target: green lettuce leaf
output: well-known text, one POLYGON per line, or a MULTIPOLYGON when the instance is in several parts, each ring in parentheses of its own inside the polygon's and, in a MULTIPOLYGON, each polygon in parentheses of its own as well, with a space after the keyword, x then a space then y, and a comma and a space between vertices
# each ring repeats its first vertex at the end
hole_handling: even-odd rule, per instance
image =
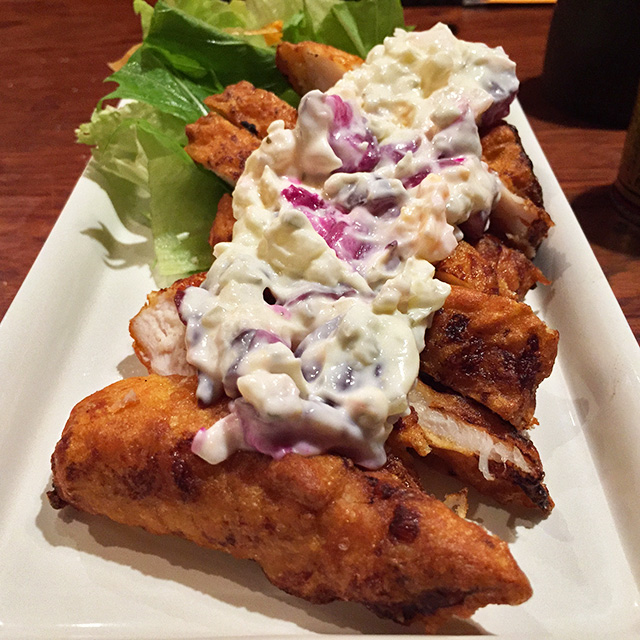
POLYGON ((392 35, 395 29, 404 26, 403 12, 400 0, 351 0, 346 2, 339 0, 331 0, 309 1, 305 0, 303 9, 289 20, 282 31, 284 39, 293 42, 313 40, 334 46, 364 58, 372 47, 382 42, 385 37, 392 35))
MULTIPOLYGON (((246 3, 242 0, 233 0, 229 3, 222 0, 164 0, 165 4, 220 29, 229 28, 246 28, 253 23, 253 17, 246 3)), ((154 7, 145 0, 133 0, 134 12, 140 16, 143 39, 148 35, 154 11, 154 7)))
POLYGON ((219 200, 230 189, 212 173, 195 164, 183 150, 178 151, 170 141, 156 136, 142 128, 138 133, 140 142, 148 159, 151 227, 157 264, 155 269, 159 275, 175 277, 208 269, 212 262, 212 250, 208 243, 208 238, 219 200))
POLYGON ((186 122, 192 122, 208 112, 202 101, 207 96, 221 91, 228 85, 244 79, 259 87, 266 89, 296 104, 297 98, 286 81, 275 66, 275 50, 253 46, 239 36, 231 35, 162 2, 157 2, 147 35, 141 48, 136 51, 123 68, 110 76, 108 80, 117 82, 119 86, 106 98, 132 99, 146 102, 167 113, 173 114, 186 122))
POLYGON ((317 35, 320 40, 331 38, 333 46, 340 48, 365 58, 371 48, 383 41, 385 37, 392 35, 395 29, 404 26, 403 10, 399 0, 358 0, 334 5, 331 10, 318 29, 317 35))
POLYGON ((402 23, 402 11, 399 0, 237 0, 160 0, 154 7, 144 0, 133 0, 134 11, 139 15, 144 41, 125 66, 107 79, 119 85, 106 98, 126 99, 127 103, 117 109, 107 106, 96 111, 91 120, 78 129, 78 141, 93 146, 93 170, 99 175, 124 223, 141 222, 152 229, 156 258, 155 273, 164 276, 178 276, 209 268, 212 252, 206 242, 219 198, 230 188, 213 174, 194 164, 183 149, 186 141, 184 127, 208 112, 203 103, 205 97, 243 79, 275 93, 295 106, 299 99, 275 67, 275 50, 266 46, 263 36, 246 34, 278 19, 285 20, 284 38, 295 42, 310 38, 363 56, 402 23))
POLYGON ((298 12, 302 10, 303 4, 303 0, 246 0, 246 5, 250 15, 252 16, 252 22, 247 25, 255 29, 279 20, 285 22, 298 12))
POLYGON ((194 164, 183 148, 187 141, 184 131, 184 122, 145 103, 133 102, 118 108, 108 107, 94 114, 91 121, 80 126, 77 132, 79 142, 93 145, 93 171, 100 173, 101 181, 124 224, 128 226, 131 220, 151 227, 156 258, 155 271, 158 276, 178 276, 207 269, 213 260, 207 240, 219 199, 230 188, 213 174, 194 164))
MULTIPOLYGON (((174 116, 184 123, 193 122, 209 112, 203 104, 204 98, 213 93, 217 93, 223 88, 213 74, 199 78, 199 82, 192 80, 187 73, 178 71, 176 67, 182 62, 183 69, 188 69, 189 60, 181 61, 174 57, 170 62, 167 58, 168 53, 145 44, 133 54, 125 66, 108 78, 119 83, 119 87, 104 99, 116 98, 143 102, 154 107, 160 111, 174 116)), ((205 71, 192 65, 189 73, 195 74, 205 71)))
POLYGON ((139 16, 141 21, 141 27, 143 39, 147 36, 150 26, 154 11, 153 7, 144 0, 133 0, 133 7, 135 14, 139 16))
POLYGON ((90 121, 81 125, 76 132, 78 142, 92 146, 93 168, 104 174, 108 174, 108 184, 113 186, 108 190, 113 202, 123 204, 116 209, 125 223, 129 217, 143 224, 150 224, 150 214, 148 206, 149 194, 149 181, 148 164, 146 154, 138 139, 139 130, 143 128, 159 139, 170 141, 179 151, 186 142, 183 121, 170 115, 161 112, 146 103, 135 102, 126 104, 117 109, 110 106, 94 112, 90 121), (124 185, 129 185, 125 191, 124 185))

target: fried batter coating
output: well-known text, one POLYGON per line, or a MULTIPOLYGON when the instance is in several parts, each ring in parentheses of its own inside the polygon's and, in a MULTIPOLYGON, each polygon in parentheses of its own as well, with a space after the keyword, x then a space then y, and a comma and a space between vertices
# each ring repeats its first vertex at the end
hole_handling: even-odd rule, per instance
POLYGON ((535 395, 538 386, 551 372, 557 352, 558 332, 550 329, 526 304, 500 296, 490 295, 464 287, 453 286, 444 306, 434 316, 433 323, 426 333, 426 346, 421 355, 421 370, 435 380, 461 394, 474 399, 493 411, 519 429, 528 428, 534 424, 535 395))
POLYGON ((469 616, 479 607, 492 603, 519 604, 531 596, 530 584, 511 556, 506 544, 477 525, 461 519, 440 502, 424 493, 398 458, 391 455, 388 465, 377 471, 362 471, 347 459, 327 454, 307 458, 290 453, 278 461, 257 453, 240 451, 219 465, 210 465, 191 452, 191 442, 198 429, 207 428, 228 411, 225 401, 203 410, 194 401, 196 378, 150 376, 121 381, 83 400, 74 408, 52 458, 54 490, 50 496, 55 507, 65 502, 90 513, 105 515, 118 522, 142 527, 152 533, 180 535, 205 547, 227 551, 236 557, 256 559, 271 582, 281 589, 315 603, 343 600, 362 603, 379 615, 404 623, 418 622, 431 632, 452 616, 469 616))
POLYGON ((322 91, 327 91, 348 71, 363 64, 363 59, 357 56, 327 45, 309 41, 297 43, 282 42, 278 45, 276 55, 276 65, 280 71, 287 79, 297 93, 301 95, 315 89, 322 91))
POLYGON ((286 128, 293 128, 297 120, 297 111, 270 91, 257 88, 247 81, 242 81, 236 84, 228 86, 223 93, 210 96, 203 100, 212 112, 193 123, 186 126, 186 132, 189 142, 185 149, 192 159, 215 173, 229 184, 234 185, 244 170, 245 163, 251 153, 258 148, 261 139, 266 138, 268 126, 275 120, 283 120, 286 128))
POLYGON ((229 242, 232 238, 233 227, 235 223, 235 218, 233 212, 232 196, 229 194, 224 194, 218 202, 217 211, 210 232, 209 239, 209 243, 212 248, 219 242, 229 242))
POLYGON ((437 264, 435 277, 452 285, 466 286, 488 294, 505 296, 519 301, 523 300, 527 292, 538 283, 550 284, 539 269, 520 251, 509 247, 493 236, 486 234, 473 246, 464 241, 459 242, 451 254, 437 264))
POLYGON ((463 240, 458 243, 454 251, 436 265, 436 272, 435 276, 439 279, 452 285, 465 286, 489 294, 500 295, 500 289, 496 271, 488 260, 481 255, 472 245, 463 240))
POLYGON ((546 285, 552 284, 537 267, 520 251, 507 246, 497 238, 489 234, 485 234, 475 245, 477 252, 490 263, 495 271, 498 282, 499 294, 514 298, 519 301, 523 300, 527 292, 539 283, 546 285))
POLYGON ((131 320, 129 324, 130 335, 133 339, 133 346, 136 356, 149 372, 161 375, 195 375, 196 370, 186 361, 185 328, 178 314, 176 303, 176 296, 189 286, 199 286, 205 279, 207 273, 199 273, 177 281, 169 287, 158 291, 153 291, 148 295, 145 305, 131 320))
POLYGON ((186 133, 189 141, 185 150, 194 161, 205 166, 229 184, 234 185, 243 173, 245 162, 251 154, 260 145, 260 139, 244 128, 236 126, 217 113, 211 113, 186 126, 186 133))
POLYGON ((275 120, 283 120, 286 128, 293 129, 297 120, 297 110, 271 92, 257 88, 247 81, 242 81, 236 84, 228 86, 223 93, 210 96, 205 98, 204 102, 211 112, 217 113, 237 127, 242 127, 260 139, 266 138, 268 126, 275 120))
POLYGON ((442 388, 437 389, 419 380, 410 395, 413 412, 398 422, 392 435, 394 443, 413 450, 435 466, 453 474, 469 486, 505 505, 538 509, 547 515, 555 506, 544 483, 544 473, 539 453, 526 434, 517 431, 508 423, 474 401, 442 388))
POLYGON ((515 127, 502 122, 483 134, 481 138, 483 158, 490 168, 498 174, 504 186, 496 208, 491 213, 489 231, 523 252, 529 258, 533 257, 541 242, 547 235, 553 223, 549 215, 543 208, 542 191, 539 183, 534 173, 531 161, 522 146, 521 140, 515 127))
POLYGON ((524 198, 528 198, 534 204, 539 207, 543 206, 542 189, 534 173, 532 162, 524 150, 520 137, 515 127, 502 121, 487 131, 483 132, 481 139, 483 159, 500 177, 502 181, 512 193, 524 198))

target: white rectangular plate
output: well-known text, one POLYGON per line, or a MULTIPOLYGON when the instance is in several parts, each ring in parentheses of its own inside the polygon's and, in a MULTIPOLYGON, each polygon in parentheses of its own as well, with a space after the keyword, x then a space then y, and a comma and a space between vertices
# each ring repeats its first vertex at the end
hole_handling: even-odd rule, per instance
MULTIPOLYGON (((82 177, 0 328, 0 637, 168 638, 332 635, 417 633, 379 619, 357 605, 341 603, 313 606, 280 592, 268 583, 257 566, 168 537, 160 537, 70 510, 57 512, 48 505, 45 492, 50 486, 49 458, 72 406, 86 395, 122 377, 143 372, 132 351, 127 325, 155 286, 148 267, 149 241, 123 227, 104 191, 87 177, 82 177)), ((640 515, 637 493, 640 483, 640 349, 518 104, 512 114, 543 187, 547 206, 556 224, 536 261, 554 285, 533 291, 527 301, 561 336, 559 357, 552 375, 539 389, 537 414, 540 424, 532 435, 542 457, 556 508, 545 521, 507 512, 473 494, 470 516, 510 542, 514 555, 533 584, 534 598, 519 607, 491 606, 477 613, 472 622, 448 626, 448 633, 492 633, 502 637, 639 637, 640 515)))

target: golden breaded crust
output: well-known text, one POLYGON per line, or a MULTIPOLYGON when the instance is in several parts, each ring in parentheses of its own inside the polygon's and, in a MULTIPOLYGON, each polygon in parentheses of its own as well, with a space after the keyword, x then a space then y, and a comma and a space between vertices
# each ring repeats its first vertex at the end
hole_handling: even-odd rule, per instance
POLYGON ((526 197, 539 207, 543 207, 542 189, 534 173, 532 162, 524 150, 520 137, 515 127, 503 122, 484 132, 481 139, 483 159, 500 177, 510 191, 522 197, 526 197))
POLYGON ((534 424, 535 395, 538 386, 551 372, 557 352, 558 332, 550 329, 535 314, 528 305, 501 296, 491 295, 465 287, 454 286, 444 305, 434 316, 433 323, 426 333, 426 346, 421 355, 421 370, 442 384, 465 396, 472 398, 490 409, 519 429, 528 428, 534 424))
POLYGON ((508 208, 505 197, 501 198, 506 202, 499 203, 498 209, 492 213, 490 231, 513 246, 523 251, 528 257, 532 257, 554 223, 543 207, 542 190, 533 170, 533 166, 529 157, 524 150, 517 128, 503 122, 483 133, 481 139, 483 159, 492 170, 496 172, 508 191, 516 197, 508 208))
POLYGON ((529 438, 496 415, 474 401, 442 388, 437 389, 418 379, 416 389, 428 409, 423 417, 415 410, 397 423, 391 436, 395 445, 400 445, 413 450, 426 459, 427 463, 456 476, 463 482, 504 505, 538 509, 547 515, 555 506, 544 483, 544 473, 539 453, 529 438), (486 470, 493 479, 488 479, 482 471, 479 452, 469 449, 460 433, 465 431, 471 435, 468 441, 476 445, 481 435, 494 443, 494 451, 509 452, 510 458, 504 456, 500 461, 491 458, 486 460, 486 470), (435 423, 456 425, 445 435, 435 428, 435 423))
POLYGON ((472 245, 465 241, 460 241, 451 254, 436 264, 436 278, 452 285, 469 287, 488 294, 499 295, 500 291, 497 274, 491 263, 480 254, 472 245))
POLYGON ((189 142, 185 148, 186 151, 193 160, 203 165, 231 185, 235 184, 244 171, 245 162, 251 154, 260 145, 260 139, 244 128, 236 126, 217 113, 211 113, 186 126, 186 132, 189 142))
POLYGON ((218 202, 216 215, 211 228, 209 238, 209 243, 212 248, 219 242, 228 242, 232 240, 233 227, 235 223, 235 218, 233 212, 233 202, 231 194, 224 194, 218 202))
POLYGON ((204 102, 211 112, 217 113, 236 126, 244 128, 250 133, 261 139, 267 136, 267 128, 274 120, 283 120, 286 128, 293 129, 297 120, 297 110, 271 92, 257 88, 247 81, 242 81, 236 84, 228 86, 221 94, 216 94, 205 98, 204 102))
POLYGON ((507 246, 501 241, 493 236, 486 234, 473 246, 464 241, 460 241, 452 253, 436 265, 436 277, 452 285, 465 286, 488 294, 505 296, 519 301, 523 300, 527 292, 538 283, 548 284, 550 283, 536 266, 520 251, 507 246))
POLYGON ((285 591, 319 604, 337 599, 362 603, 378 614, 403 623, 418 622, 431 632, 453 615, 467 616, 488 603, 518 604, 532 595, 530 585, 510 554, 506 544, 473 523, 461 519, 441 503, 422 491, 399 459, 391 455, 388 465, 377 471, 362 471, 347 459, 326 454, 307 458, 292 453, 277 461, 257 453, 239 452, 219 465, 210 465, 191 452, 191 441, 199 429, 207 428, 228 412, 226 400, 206 409, 198 407, 194 397, 196 378, 150 376, 123 380, 86 398, 74 408, 52 457, 54 491, 51 496, 54 507, 68 503, 79 509, 160 534, 180 535, 205 547, 227 551, 236 557, 256 559, 271 582, 285 591))
POLYGON ((362 58, 327 45, 309 41, 295 43, 283 42, 278 45, 276 55, 276 64, 281 73, 285 76, 297 93, 301 95, 315 89, 322 91, 327 91, 347 72, 363 63, 362 58))
POLYGON ((485 234, 475 245, 476 250, 492 267, 495 271, 498 283, 499 294, 514 298, 519 301, 523 300, 527 292, 539 283, 546 285, 552 284, 537 267, 520 251, 507 246, 497 238, 489 234, 485 234))

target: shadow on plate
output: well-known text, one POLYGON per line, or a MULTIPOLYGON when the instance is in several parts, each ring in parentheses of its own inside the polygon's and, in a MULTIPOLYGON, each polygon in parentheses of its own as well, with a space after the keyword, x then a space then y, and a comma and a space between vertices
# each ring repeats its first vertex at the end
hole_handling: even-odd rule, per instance
POLYGON ((151 264, 154 258, 152 245, 148 239, 133 243, 123 243, 116 239, 111 232, 104 224, 100 223, 99 227, 95 227, 82 230, 82 234, 95 240, 101 244, 106 251, 104 261, 107 266, 113 269, 124 269, 133 266, 143 266, 151 264))
POLYGON ((122 360, 117 366, 118 373, 122 376, 123 379, 128 378, 148 375, 148 372, 139 360, 136 355, 132 354, 122 360))
MULTIPOLYGON (((467 519, 482 525, 490 532, 511 545, 518 537, 517 528, 522 527, 529 529, 535 526, 546 518, 545 514, 532 509, 513 507, 506 508, 487 496, 483 496, 472 487, 468 487, 468 506, 467 519)), ((428 493, 443 501, 447 494, 459 492, 467 486, 456 478, 432 469, 421 459, 417 459, 416 464, 422 485, 428 493)))
POLYGON ((152 264, 155 258, 152 235, 149 228, 148 211, 149 205, 148 196, 141 192, 140 188, 125 180, 102 170, 95 163, 91 162, 87 165, 84 176, 94 182, 106 192, 120 221, 125 228, 138 236, 139 241, 132 243, 124 243, 115 238, 109 229, 102 222, 98 228, 91 228, 83 230, 83 234, 99 242, 107 252, 104 260, 109 267, 117 269, 137 265, 147 265, 152 264))

